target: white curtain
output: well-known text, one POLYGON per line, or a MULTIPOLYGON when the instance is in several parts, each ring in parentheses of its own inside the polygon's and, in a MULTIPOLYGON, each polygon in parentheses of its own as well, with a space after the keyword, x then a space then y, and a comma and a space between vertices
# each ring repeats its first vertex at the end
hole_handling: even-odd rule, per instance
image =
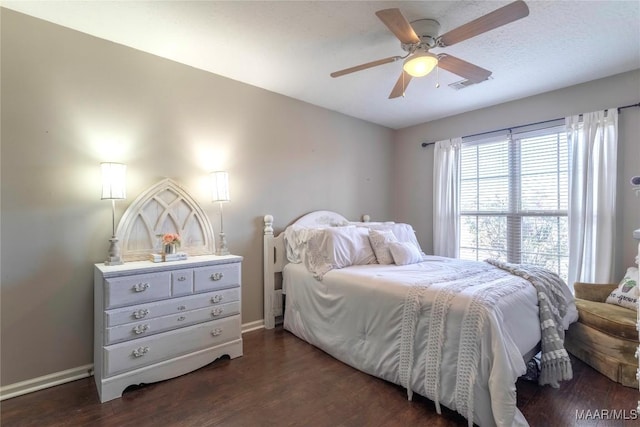
POLYGON ((457 258, 459 254, 460 226, 459 213, 460 160, 461 138, 452 138, 454 139, 436 142, 434 152, 434 204, 433 219, 434 251, 435 255, 457 258))
POLYGON ((581 121, 579 116, 566 117, 567 134, 571 153, 571 166, 570 170, 568 219, 569 223, 569 267, 568 278, 570 287, 575 281, 598 283, 614 283, 613 271, 614 265, 614 243, 616 223, 615 218, 616 198, 618 113, 616 109, 583 114, 581 121))

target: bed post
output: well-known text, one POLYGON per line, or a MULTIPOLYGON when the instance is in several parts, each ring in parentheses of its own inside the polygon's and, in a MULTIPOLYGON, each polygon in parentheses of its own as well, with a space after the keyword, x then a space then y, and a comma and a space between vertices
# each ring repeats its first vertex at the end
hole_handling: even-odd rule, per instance
POLYGON ((274 251, 272 242, 273 236, 273 216, 269 215, 265 215, 264 218, 263 254, 264 276, 263 280, 264 288, 264 325, 265 329, 273 329, 275 326, 275 319, 273 305, 274 288, 275 288, 273 267, 274 263, 274 251))

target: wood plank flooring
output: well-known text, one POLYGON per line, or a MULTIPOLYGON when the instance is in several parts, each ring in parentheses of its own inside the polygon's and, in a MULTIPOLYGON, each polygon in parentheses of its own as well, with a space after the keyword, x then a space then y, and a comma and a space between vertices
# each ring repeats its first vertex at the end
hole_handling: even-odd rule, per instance
MULTIPOLYGON (((443 407, 443 415, 438 415, 431 401, 415 395, 413 401, 407 401, 405 389, 357 371, 279 328, 272 330, 260 330, 244 334, 244 356, 233 360, 221 359, 199 370, 171 380, 128 389, 121 398, 100 405, 93 377, 76 381, 0 402, 0 422, 3 427, 25 426, 306 426, 466 426, 466 419, 443 407)), ((638 391, 611 381, 577 359, 573 359, 574 379, 555 389, 522 380, 517 381, 518 405, 532 427, 565 426, 587 426, 591 427, 640 425, 640 420, 576 420, 576 411, 609 409, 624 410, 629 417, 640 397, 638 391)))

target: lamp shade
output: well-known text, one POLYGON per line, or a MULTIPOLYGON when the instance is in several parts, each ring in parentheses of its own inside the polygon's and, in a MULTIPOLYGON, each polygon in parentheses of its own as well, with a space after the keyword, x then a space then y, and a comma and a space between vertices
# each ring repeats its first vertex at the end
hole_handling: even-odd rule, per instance
POLYGON ((230 201, 229 186, 228 176, 228 172, 224 171, 217 171, 211 173, 212 197, 212 202, 225 202, 230 201))
POLYGON ((407 73, 414 77, 421 77, 426 75, 430 73, 435 67, 438 63, 438 59, 437 56, 428 52, 420 52, 411 56, 404 61, 403 68, 407 73))
POLYGON ((126 165, 118 163, 101 163, 102 177, 102 199, 126 199, 126 165))

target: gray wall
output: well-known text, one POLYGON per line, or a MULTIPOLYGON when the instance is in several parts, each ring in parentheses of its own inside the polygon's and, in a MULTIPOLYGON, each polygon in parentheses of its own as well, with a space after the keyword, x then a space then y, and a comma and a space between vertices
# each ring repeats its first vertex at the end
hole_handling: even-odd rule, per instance
POLYGON ((354 220, 364 213, 383 220, 390 217, 392 134, 391 130, 128 48, 1 8, 1 209, 1 355, 2 386, 92 363, 93 319, 93 264, 105 260, 111 229, 111 203, 100 200, 100 161, 118 161, 128 164, 127 200, 117 203, 117 219, 142 191, 167 176, 182 184, 206 211, 217 233, 219 221, 217 205, 211 204, 207 173, 216 169, 229 170, 232 201, 225 206, 225 231, 231 252, 244 257, 242 323, 262 320, 262 216, 273 214, 277 231, 306 212, 320 208, 335 210, 354 220))
MULTIPOLYGON (((413 224, 424 250, 428 253, 432 253, 433 202, 433 145, 423 149, 420 143, 468 135, 563 117, 570 115, 638 103, 640 99, 640 70, 630 72, 499 105, 454 116, 400 130, 395 133, 394 160, 394 187, 393 198, 395 219, 413 224)), ((618 220, 616 277, 622 278, 626 267, 633 265, 634 257, 637 252, 637 242, 632 239, 632 231, 640 226, 640 198, 635 196, 629 183, 631 176, 640 175, 640 107, 621 110, 619 118, 618 167, 618 220)))

